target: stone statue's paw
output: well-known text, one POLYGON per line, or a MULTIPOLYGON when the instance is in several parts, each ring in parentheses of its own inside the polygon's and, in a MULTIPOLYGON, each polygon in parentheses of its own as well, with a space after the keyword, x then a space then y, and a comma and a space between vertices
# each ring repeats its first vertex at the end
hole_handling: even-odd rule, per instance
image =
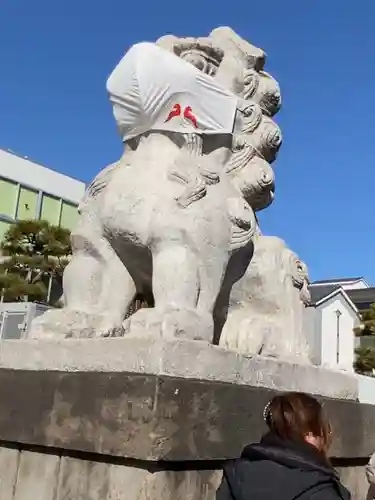
POLYGON ((229 350, 237 351, 245 355, 257 355, 262 354, 266 336, 266 332, 255 323, 257 323, 255 315, 253 317, 247 315, 243 318, 243 314, 237 314, 233 313, 233 315, 225 326, 221 335, 219 345, 229 350))
POLYGON ((145 308, 138 311, 123 323, 123 328, 126 334, 134 336, 157 336, 165 338, 182 338, 192 340, 200 340, 212 342, 213 332, 213 321, 211 315, 207 314, 201 314, 194 310, 183 310, 179 309, 159 310, 156 308, 145 308))
POLYGON ((213 320, 211 315, 202 313, 195 310, 183 310, 176 309, 164 313, 162 328, 162 334, 164 338, 173 337, 177 337, 192 340, 200 340, 212 343, 213 337, 213 320))
POLYGON ((65 309, 60 309, 56 310, 49 310, 42 316, 34 320, 31 327, 30 337, 37 339, 50 339, 59 340, 72 338, 76 339, 83 338, 97 338, 122 336, 123 332, 121 328, 106 325, 105 319, 100 315, 86 313, 81 311, 65 309))
POLYGON ((66 338, 67 332, 66 328, 64 327, 66 315, 66 312, 62 309, 58 309, 56 310, 50 310, 46 311, 43 315, 33 320, 29 334, 29 337, 35 339, 46 339, 61 340, 66 338))
POLYGON ((125 335, 140 336, 161 336, 161 324, 162 320, 161 317, 155 309, 151 308, 142 308, 126 319, 123 323, 123 330, 125 335))

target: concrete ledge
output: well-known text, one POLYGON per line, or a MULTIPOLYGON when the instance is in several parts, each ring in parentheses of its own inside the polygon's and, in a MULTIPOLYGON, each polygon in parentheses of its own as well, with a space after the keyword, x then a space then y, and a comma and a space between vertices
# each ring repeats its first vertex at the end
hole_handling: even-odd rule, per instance
MULTIPOLYGON (((345 393, 345 381, 351 382, 351 376, 310 367, 283 364, 274 360, 244 358, 216 347, 198 343, 151 341, 147 339, 109 339, 105 341, 99 340, 52 342, 30 341, 5 341, 0 344, 0 440, 13 443, 156 461, 220 460, 238 456, 244 445, 259 438, 264 429, 262 414, 264 406, 277 390, 296 389, 319 393, 345 393)), ((367 457, 375 448, 375 407, 348 400, 322 397, 337 435, 332 454, 337 457, 367 457)))
POLYGON ((358 396, 358 381, 354 375, 313 366, 295 364, 278 361, 272 358, 246 357, 203 342, 196 342, 155 339, 148 337, 125 337, 125 338, 52 341, 26 340, 8 340, 0 342, 0 368, 19 370, 43 370, 69 372, 91 372, 151 374, 228 383, 279 390, 291 390, 304 391, 313 394, 335 398, 356 400, 358 396))
MULTIPOLYGON (((4 369, 0 368, 0 398, 2 409, 0 413, 0 440, 9 442, 50 447, 146 460, 219 460, 238 456, 245 444, 258 439, 265 429, 262 416, 263 408, 274 392, 265 388, 211 381, 195 380, 159 375, 144 375, 131 373, 33 371, 4 369)), ((323 398, 337 435, 332 455, 339 457, 366 457, 375 449, 375 407, 351 401, 323 398)))

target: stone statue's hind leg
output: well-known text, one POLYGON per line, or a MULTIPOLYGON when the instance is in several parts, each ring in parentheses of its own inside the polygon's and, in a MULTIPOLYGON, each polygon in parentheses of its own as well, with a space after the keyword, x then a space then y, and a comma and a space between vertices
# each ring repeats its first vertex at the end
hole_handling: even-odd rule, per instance
POLYGON ((83 217, 80 222, 79 227, 72 234, 72 244, 73 256, 64 273, 64 290, 65 308, 60 310, 50 310, 32 323, 31 337, 66 337, 92 337, 113 335, 121 329, 124 316, 135 294, 135 286, 133 280, 108 241, 102 236, 100 223, 94 224, 92 220, 90 225, 86 225, 83 217))
POLYGON ((127 310, 135 294, 135 287, 133 279, 106 238, 101 237, 91 241, 81 235, 74 235, 72 239, 74 254, 74 258, 68 266, 64 275, 64 292, 67 309, 83 312, 97 317, 95 326, 96 332, 95 336, 107 336, 113 334, 120 329, 127 310), (77 280, 78 275, 81 279, 77 280))
POLYGON ((153 291, 157 307, 164 310, 171 308, 181 309, 185 307, 192 309, 196 307, 198 302, 199 282, 196 255, 189 248, 178 245, 170 245, 160 248, 153 256, 153 291))
POLYGON ((104 337, 112 333, 116 335, 123 333, 122 328, 122 323, 130 305, 136 294, 136 287, 132 278, 125 266, 111 247, 109 247, 108 258, 105 268, 103 278, 103 283, 101 299, 100 303, 103 311, 103 321, 101 327, 104 337))
POLYGON ((198 304, 200 287, 199 278, 199 262, 195 253, 189 247, 176 244, 167 245, 163 244, 153 251, 153 293, 156 307, 152 309, 142 309, 138 311, 127 321, 125 328, 131 334, 144 335, 153 334, 165 337, 178 337, 205 340, 211 343, 213 334, 213 324, 212 315, 204 313, 197 308, 198 304))

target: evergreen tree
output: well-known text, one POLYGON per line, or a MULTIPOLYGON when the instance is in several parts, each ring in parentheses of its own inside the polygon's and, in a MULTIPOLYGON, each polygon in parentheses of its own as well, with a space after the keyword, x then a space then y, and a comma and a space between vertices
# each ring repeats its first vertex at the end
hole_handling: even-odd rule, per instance
POLYGON ((354 364, 354 368, 356 372, 361 374, 373 376, 375 368, 375 352, 374 348, 368 347, 360 347, 356 349, 356 358, 354 364))
MULTIPOLYGON (((375 337, 373 347, 372 342, 368 345, 358 347, 355 352, 356 356, 354 364, 355 371, 362 374, 374 376, 375 372, 375 337)), ((372 304, 369 309, 363 310, 360 314, 361 322, 360 326, 354 329, 355 335, 358 337, 368 337, 375 336, 375 304, 372 304)))
POLYGON ((375 335, 375 304, 372 304, 369 309, 365 310, 361 312, 361 318, 362 322, 361 331, 361 335, 375 335))
POLYGON ((71 253, 70 238, 70 232, 63 228, 51 225, 46 221, 27 220, 18 222, 10 227, 4 237, 1 247, 2 255, 0 267, 0 287, 2 300, 7 302, 28 300, 35 301, 51 302, 51 292, 53 283, 61 280, 64 269, 69 261, 69 257, 71 253))

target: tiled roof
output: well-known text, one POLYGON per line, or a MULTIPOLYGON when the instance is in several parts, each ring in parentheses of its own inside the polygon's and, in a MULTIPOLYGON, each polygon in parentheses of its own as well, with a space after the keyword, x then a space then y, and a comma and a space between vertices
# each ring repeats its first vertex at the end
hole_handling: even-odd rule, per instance
POLYGON ((370 304, 375 303, 375 287, 368 288, 358 289, 345 291, 352 301, 359 309, 364 309, 360 307, 362 303, 366 309, 370 304))
POLYGON ((309 290, 311 297, 310 305, 314 305, 324 298, 331 294, 333 292, 340 288, 342 288, 338 285, 323 285, 319 286, 309 286, 309 290))

